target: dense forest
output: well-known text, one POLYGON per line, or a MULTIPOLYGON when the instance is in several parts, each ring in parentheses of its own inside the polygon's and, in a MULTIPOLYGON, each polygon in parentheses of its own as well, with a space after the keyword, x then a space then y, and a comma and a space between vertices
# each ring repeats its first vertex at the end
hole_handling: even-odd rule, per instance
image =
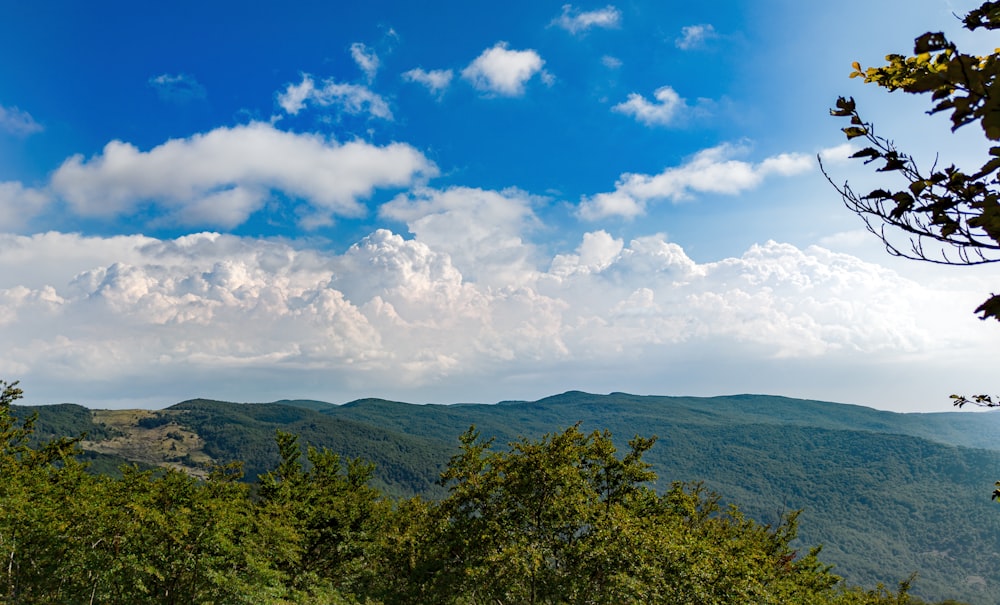
POLYGON ((205 478, 210 467, 239 460, 249 485, 280 464, 274 433, 279 430, 299 435, 300 443, 328 449, 346 459, 359 457, 375 465, 370 485, 396 501, 416 496, 439 501, 449 493, 438 479, 459 446, 456 438, 472 425, 498 445, 542 437, 577 424, 583 433, 610 430, 616 447, 625 450, 630 436, 657 436, 656 444, 642 456, 659 478, 647 485, 661 494, 675 482, 698 483, 721 497, 720 505, 736 504, 744 515, 766 525, 778 525, 784 514, 799 510, 799 535, 790 545, 801 551, 822 544, 822 559, 851 584, 861 586, 890 585, 917 573, 910 592, 930 601, 952 598, 980 605, 1000 604, 996 588, 1000 583, 1000 516, 990 496, 1000 463, 995 436, 1000 430, 1000 413, 899 414, 850 405, 759 395, 737 395, 706 398, 591 394, 573 391, 535 401, 509 401, 498 404, 411 404, 369 398, 339 405, 316 401, 289 400, 250 404, 195 399, 157 410, 93 410, 65 404, 12 408, 22 419, 36 414, 35 441, 88 433, 80 445, 91 472, 114 474, 123 463, 147 469, 164 466, 205 478))
POLYGON ((656 439, 635 436, 621 454, 607 431, 584 432, 578 425, 500 447, 473 428, 465 431, 440 476, 443 498, 393 497, 372 486, 375 466, 358 458, 345 458, 327 448, 302 447, 298 435, 276 432, 277 465, 247 482, 238 463, 213 467, 202 479, 177 470, 123 466, 117 476, 86 472, 78 438, 35 439, 33 417, 17 419, 10 406, 21 394, 15 385, 0 382, 0 555, 3 561, 0 590, 5 603, 687 603, 859 604, 918 603, 907 594, 907 581, 893 588, 848 586, 823 563, 820 548, 794 548, 799 514, 790 511, 773 524, 757 523, 698 484, 673 483, 661 491, 651 488, 656 476, 644 457, 656 439))

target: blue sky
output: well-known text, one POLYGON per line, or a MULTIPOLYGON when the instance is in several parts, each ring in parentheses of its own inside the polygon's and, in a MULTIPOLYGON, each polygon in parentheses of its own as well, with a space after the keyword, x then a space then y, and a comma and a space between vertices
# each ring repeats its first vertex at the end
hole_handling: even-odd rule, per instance
POLYGON ((334 3, 13 3, 0 21, 0 338, 0 377, 21 380, 32 403, 72 401, 97 407, 162 406, 197 395, 244 402, 302 396, 338 402, 365 396, 440 402, 531 399, 571 389, 705 395, 753 392, 836 400, 899 410, 944 410, 950 393, 993 390, 1000 326, 978 322, 971 312, 1000 279, 996 268, 940 268, 888 258, 821 176, 815 155, 822 154, 836 179, 871 185, 873 176, 847 160, 844 139, 827 111, 839 94, 852 94, 881 129, 919 157, 972 163, 985 146, 973 131, 950 135, 944 117, 924 117, 925 102, 871 90, 847 78, 852 60, 874 65, 888 52, 907 52, 920 32, 942 29, 980 53, 996 44, 960 30, 956 18, 977 3, 938 0, 820 3, 735 0, 715 3, 404 2, 334 3))

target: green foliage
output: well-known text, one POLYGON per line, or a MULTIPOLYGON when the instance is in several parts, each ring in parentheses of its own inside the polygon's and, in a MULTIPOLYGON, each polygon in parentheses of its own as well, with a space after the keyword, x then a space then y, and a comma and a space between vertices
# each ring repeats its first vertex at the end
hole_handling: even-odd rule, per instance
POLYGON ((674 485, 660 496, 647 485, 655 476, 641 457, 654 444, 652 439, 633 438, 626 455, 619 458, 608 432, 585 434, 573 427, 534 441, 520 439, 506 451, 497 451, 472 428, 461 436, 461 451, 453 457, 441 479, 448 484, 449 496, 438 504, 423 508, 410 504, 396 511, 407 520, 397 526, 412 540, 414 526, 422 528, 404 556, 391 559, 385 576, 407 578, 389 585, 379 596, 387 603, 577 603, 762 604, 907 603, 905 587, 897 594, 846 588, 817 558, 819 548, 800 556, 790 544, 796 535, 796 514, 787 515, 774 528, 751 521, 733 507, 723 510, 717 498, 698 486, 674 485))
MULTIPOLYGON (((695 399, 569 393, 539 401, 497 405, 419 406, 373 400, 316 411, 269 404, 188 403, 164 413, 186 431, 194 421, 227 435, 231 444, 246 443, 239 435, 269 432, 270 465, 243 484, 234 468, 218 469, 202 481, 171 471, 126 468, 118 477, 88 475, 74 456, 31 465, 37 454, 15 457, 0 491, 0 545, 12 546, 14 586, 0 602, 139 602, 380 603, 569 602, 663 602, 918 603, 908 593, 876 587, 918 571, 917 594, 987 603, 1000 561, 989 547, 1000 535, 997 518, 977 486, 993 483, 985 470, 1000 463, 998 453, 957 448, 906 435, 932 435, 962 443, 986 443, 997 422, 992 414, 962 415, 897 415, 849 406, 754 396, 695 399), (381 471, 346 448, 370 436, 385 458, 409 456, 427 485, 444 471, 439 500, 391 498, 374 479, 381 471), (616 441, 611 434, 634 434, 636 428, 660 435, 659 440, 616 441), (873 590, 828 584, 834 577, 824 563, 837 563, 836 573, 873 590), (467 433, 457 445, 443 445, 474 422, 483 434, 467 433), (365 427, 354 442, 344 435, 344 427, 365 427), (283 422, 311 437, 273 430, 283 422), (685 483, 657 482, 654 474, 685 483), (398 445, 390 439, 398 434, 410 440, 398 445), (808 546, 824 543, 821 554, 808 546)), ((18 421, 7 431, 27 452, 45 449, 18 421)), ((41 407, 37 423, 44 423, 49 407, 41 407)), ((241 450, 218 450, 234 460, 241 450)))
MULTIPOLYGON (((847 139, 862 139, 868 145, 851 156, 880 164, 878 171, 899 174, 909 184, 904 190, 876 189, 865 195, 858 195, 846 184, 837 188, 848 207, 863 218, 868 229, 882 239, 891 254, 943 264, 976 264, 1000 261, 1000 194, 998 176, 1000 169, 1000 146, 993 146, 981 167, 968 173, 952 165, 942 169, 935 164, 928 170, 921 169, 913 157, 897 149, 890 139, 876 135, 874 126, 862 118, 853 98, 838 98, 831 115, 849 119, 851 125, 843 129, 847 139), (901 231, 909 240, 909 247, 894 243, 892 230, 901 231), (927 241, 933 245, 933 251, 924 247, 927 241), (946 251, 949 247, 955 251, 950 257, 946 251)), ((978 121, 986 140, 1000 141, 1000 90, 994 92, 1000 73, 1000 51, 980 57, 962 53, 941 33, 928 32, 916 39, 912 56, 891 54, 886 57, 887 65, 864 69, 854 62, 852 75, 890 91, 900 90, 912 94, 930 94, 933 105, 928 113, 950 113, 953 131, 978 121)), ((969 31, 1000 28, 1000 2, 985 2, 965 17, 964 24, 969 31)), ((1000 295, 994 294, 976 309, 983 319, 991 317, 1000 321, 1000 295)))
MULTIPOLYGON (((585 436, 575 427, 561 433, 546 435, 539 442, 519 441, 507 452, 494 453, 473 431, 462 436, 463 452, 454 458, 442 478, 450 483, 451 494, 440 507, 448 522, 443 542, 452 553, 440 575, 446 579, 442 599, 446 594, 471 595, 474 602, 503 602, 526 603, 716 602, 760 598, 762 594, 752 594, 738 568, 753 559, 745 552, 736 557, 710 547, 723 545, 722 550, 739 549, 725 532, 745 522, 740 518, 721 522, 712 515, 718 511, 715 500, 704 500, 699 491, 687 492, 675 485, 662 499, 642 484, 655 478, 641 458, 653 440, 633 439, 630 453, 619 461, 607 432, 585 436), (702 542, 697 534, 711 525, 714 540, 702 542), (729 555, 736 569, 726 569, 721 553, 729 555), (716 587, 719 599, 711 598, 716 587)), ((771 553, 776 557, 762 567, 777 569, 794 557, 790 552, 776 547, 771 553)), ((759 538, 748 524, 738 537, 759 538)))
MULTIPOLYGON (((93 422, 91 410, 79 405, 71 404, 56 404, 45 406, 45 415, 39 415, 35 420, 33 426, 32 443, 40 443, 50 439, 72 435, 84 435, 87 439, 96 440, 114 437, 115 433, 100 425, 93 422)), ((13 416, 20 418, 26 418, 32 415, 30 408, 11 406, 13 416)))
POLYGON ((303 465, 297 436, 279 431, 276 438, 280 454, 280 462, 277 469, 260 477, 260 496, 259 513, 273 529, 285 525, 272 553, 272 562, 284 575, 293 595, 314 595, 319 591, 329 595, 352 595, 363 589, 370 559, 389 506, 378 491, 370 487, 374 466, 359 459, 342 462, 340 456, 327 449, 307 448, 308 468, 303 465))
POLYGON ((156 473, 126 468, 121 480, 97 480, 99 491, 91 500, 81 554, 70 559, 82 563, 79 574, 88 573, 88 586, 105 601, 120 603, 255 603, 262 596, 279 592, 279 574, 270 568, 263 545, 253 531, 255 520, 246 485, 235 481, 232 474, 221 468, 203 482, 175 471, 156 473), (103 547, 86 549, 88 542, 103 547))

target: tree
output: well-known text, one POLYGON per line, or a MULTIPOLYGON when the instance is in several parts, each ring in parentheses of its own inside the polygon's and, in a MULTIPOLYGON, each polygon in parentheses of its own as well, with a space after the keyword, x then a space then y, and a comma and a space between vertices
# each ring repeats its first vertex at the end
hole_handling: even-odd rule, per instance
POLYGON ((46 603, 276 603, 283 577, 271 567, 270 554, 255 530, 256 522, 247 484, 237 481, 241 475, 236 466, 217 468, 203 481, 171 469, 154 472, 124 466, 121 479, 90 474, 75 457, 80 451, 74 438, 33 444, 34 415, 18 421, 10 407, 22 394, 16 383, 0 382, 0 561, 0 602, 23 604, 46 603))
POLYGON ((298 436, 278 430, 276 437, 280 458, 277 469, 259 477, 259 521, 272 538, 272 560, 285 575, 292 599, 321 602, 348 602, 365 589, 370 580, 372 551, 376 548, 389 505, 380 492, 369 485, 374 471, 374 465, 358 459, 342 460, 340 456, 325 448, 306 447, 307 466, 303 464, 298 436))
POLYGON ((408 505, 402 509, 408 519, 399 535, 407 537, 407 556, 393 558, 383 575, 400 579, 380 595, 384 603, 523 604, 580 604, 655 603, 713 605, 736 603, 827 605, 906 603, 905 587, 895 595, 881 589, 870 592, 844 588, 829 568, 817 560, 818 548, 802 555, 790 546, 796 535, 796 515, 786 517, 774 527, 751 521, 734 508, 722 508, 718 498, 699 487, 676 483, 660 495, 649 486, 656 476, 641 458, 655 440, 635 437, 624 455, 619 456, 608 431, 583 434, 577 426, 533 440, 522 439, 511 444, 507 451, 493 451, 493 444, 471 429, 461 437, 461 450, 451 460, 441 479, 449 487, 449 497, 427 509, 408 505), (423 534, 411 540, 413 527, 423 534))
POLYGON ((602 602, 636 602, 635 596, 622 591, 637 560, 622 539, 626 517, 656 502, 654 493, 642 484, 655 478, 640 457, 654 441, 638 438, 631 442, 632 451, 619 461, 608 433, 586 436, 575 427, 544 437, 538 442, 522 440, 513 444, 509 452, 493 453, 490 441, 482 441, 473 429, 461 437, 462 449, 441 477, 450 487, 451 495, 442 504, 441 512, 447 520, 443 543, 449 546, 443 577, 448 583, 447 593, 473 595, 473 601, 530 603, 581 602, 586 598, 602 602))
MULTIPOLYGON (((953 165, 940 169, 936 161, 928 168, 919 166, 912 156, 899 150, 891 140, 877 134, 873 124, 862 118, 853 98, 840 97, 831 115, 850 119, 850 126, 842 128, 849 140, 860 139, 868 145, 851 156, 880 164, 876 171, 899 174, 909 184, 903 189, 876 189, 865 195, 859 195, 846 183, 839 187, 827 176, 840 193, 846 205, 863 219, 869 231, 881 238, 889 253, 901 257, 948 265, 975 265, 1000 261, 1000 146, 992 146, 984 163, 976 171, 966 172, 953 165), (901 234, 907 243, 898 242, 901 234)), ((940 32, 929 32, 915 39, 914 56, 889 54, 886 65, 864 69, 855 61, 850 78, 860 77, 891 92, 898 90, 913 94, 930 94, 934 104, 928 113, 951 112, 952 131, 978 122, 987 141, 1000 141, 1000 88, 994 92, 1000 72, 1000 50, 985 56, 964 54, 940 32)), ((963 18, 964 27, 971 31, 1000 29, 1000 2, 987 1, 963 18)), ((975 310, 983 318, 1000 319, 1000 295, 994 293, 975 310)))

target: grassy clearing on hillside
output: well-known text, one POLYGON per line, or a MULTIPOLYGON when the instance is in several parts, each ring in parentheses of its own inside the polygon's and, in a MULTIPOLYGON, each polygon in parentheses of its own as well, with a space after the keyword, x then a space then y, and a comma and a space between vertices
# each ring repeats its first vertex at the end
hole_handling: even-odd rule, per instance
POLYGON ((176 469, 203 478, 207 476, 205 467, 213 463, 213 459, 204 453, 204 441, 198 434, 179 424, 175 417, 181 412, 171 411, 127 410, 94 410, 92 414, 93 422, 110 430, 114 437, 97 441, 83 440, 80 445, 84 450, 113 455, 151 465, 176 469))

